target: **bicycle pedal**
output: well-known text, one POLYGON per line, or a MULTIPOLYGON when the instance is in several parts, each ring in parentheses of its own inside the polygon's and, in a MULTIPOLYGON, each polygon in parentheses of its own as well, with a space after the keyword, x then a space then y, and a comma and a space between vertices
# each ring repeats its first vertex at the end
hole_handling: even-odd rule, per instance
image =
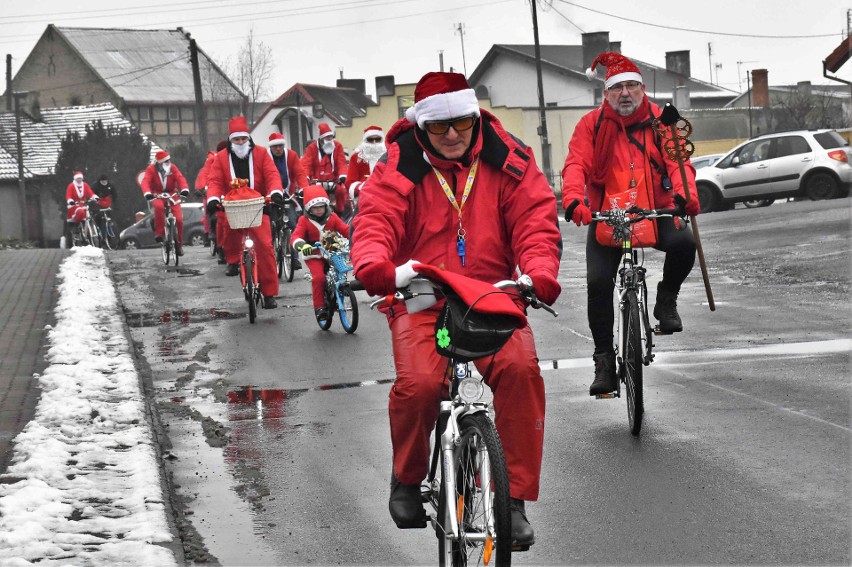
POLYGON ((610 399, 620 397, 618 393, 616 392, 609 392, 611 393, 600 394, 596 394, 595 397, 597 399, 610 399))
POLYGON ((525 552, 529 550, 531 546, 531 545, 526 544, 524 545, 513 545, 511 551, 514 552, 525 552))
POLYGON ((659 335, 663 336, 667 335, 671 335, 674 333, 670 332, 665 332, 661 330, 659 325, 656 325, 653 330, 654 335, 659 335))

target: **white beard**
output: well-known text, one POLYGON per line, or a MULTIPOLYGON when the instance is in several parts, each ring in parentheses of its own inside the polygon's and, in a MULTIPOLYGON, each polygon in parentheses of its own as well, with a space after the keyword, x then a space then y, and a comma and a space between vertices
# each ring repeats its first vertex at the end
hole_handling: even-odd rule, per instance
POLYGON ((168 176, 170 173, 171 165, 169 164, 162 164, 161 166, 163 174, 163 175, 168 176))
POLYGON ((365 162, 370 163, 371 165, 378 161, 386 152, 386 148, 383 142, 375 143, 369 143, 365 141, 361 143, 357 150, 361 159, 365 162))
POLYGON ((240 145, 234 144, 231 146, 234 153, 239 159, 245 159, 248 155, 250 151, 250 146, 248 142, 240 145))
POLYGON ((81 180, 80 182, 74 181, 74 184, 77 189, 81 189, 83 187, 83 183, 81 180))
POLYGON ((323 152, 328 155, 332 155, 334 151, 335 148, 334 141, 327 141, 329 142, 324 142, 322 145, 323 152))

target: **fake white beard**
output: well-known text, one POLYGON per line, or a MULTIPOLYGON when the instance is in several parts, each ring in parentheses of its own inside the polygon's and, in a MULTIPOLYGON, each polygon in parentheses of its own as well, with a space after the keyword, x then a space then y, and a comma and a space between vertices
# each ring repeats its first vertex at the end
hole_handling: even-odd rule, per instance
POLYGON ((365 142, 361 143, 358 150, 360 158, 365 162, 370 163, 376 162, 386 152, 386 148, 383 142, 373 143, 365 142))
POLYGON ((332 139, 331 141, 323 142, 322 145, 323 152, 328 155, 334 154, 333 153, 335 148, 334 142, 332 139))
POLYGON ((161 164, 161 168, 164 175, 169 175, 170 173, 171 164, 161 164))
POLYGON ((250 151, 250 146, 248 142, 242 144, 232 144, 232 149, 235 155, 240 159, 245 159, 248 155, 250 151))
POLYGON ((83 181, 79 181, 75 180, 73 182, 74 184, 78 189, 83 187, 83 181))

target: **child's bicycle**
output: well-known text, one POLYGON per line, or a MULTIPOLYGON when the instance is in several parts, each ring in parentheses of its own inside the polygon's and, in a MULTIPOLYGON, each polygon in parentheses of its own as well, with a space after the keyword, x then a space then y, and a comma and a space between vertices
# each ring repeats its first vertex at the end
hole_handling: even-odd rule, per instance
POLYGON ((353 269, 349 255, 349 241, 337 235, 323 233, 321 242, 315 242, 314 247, 327 263, 328 269, 326 274, 325 301, 328 317, 323 320, 317 320, 322 331, 330 328, 335 310, 338 314, 342 325, 347 333, 351 334, 356 331, 359 320, 358 304, 353 290, 349 281, 349 274, 353 269))
MULTIPOLYGON (((371 302, 371 309, 379 304, 405 301, 410 310, 414 299, 443 298, 447 301, 438 319, 444 324, 436 333, 436 350, 448 359, 446 376, 449 382, 449 396, 440 403, 440 412, 434 431, 429 472, 421 487, 422 500, 432 508, 429 518, 438 539, 439 566, 489 565, 510 566, 512 551, 525 551, 529 546, 513 548, 508 470, 501 442, 490 414, 491 405, 482 399, 484 392, 483 377, 471 373, 470 362, 496 353, 505 345, 518 325, 519 317, 507 314, 475 312, 477 303, 508 299, 516 313, 522 313, 508 296, 515 296, 507 289, 517 289, 527 305, 545 310, 557 317, 556 312, 536 298, 529 276, 499 282, 468 305, 441 277, 441 271, 430 266, 428 271, 415 267, 421 274, 406 288, 398 290, 395 295, 371 302)), ((359 282, 353 282, 353 288, 363 289, 359 282)))
POLYGON ((643 366, 647 366, 654 360, 653 345, 653 336, 667 334, 660 331, 659 326, 652 327, 649 319, 647 299, 646 271, 636 249, 632 248, 631 235, 633 225, 643 220, 678 216, 682 213, 679 208, 649 210, 633 206, 627 209, 614 209, 593 213, 593 221, 603 222, 613 227, 613 236, 616 243, 620 243, 622 252, 621 266, 618 272, 619 277, 615 290, 618 305, 617 336, 614 348, 616 354, 618 382, 617 390, 612 393, 597 395, 597 399, 620 397, 622 382, 626 388, 629 426, 632 434, 638 436, 640 432, 644 410, 643 381, 643 366))
POLYGON ((240 256, 240 279, 245 299, 248 303, 250 323, 255 323, 257 314, 257 308, 263 304, 263 299, 260 289, 257 262, 257 255, 253 241, 247 229, 256 227, 261 225, 264 205, 270 202, 262 196, 257 198, 238 200, 224 200, 223 205, 227 219, 231 229, 237 230, 241 233, 242 248, 240 256))

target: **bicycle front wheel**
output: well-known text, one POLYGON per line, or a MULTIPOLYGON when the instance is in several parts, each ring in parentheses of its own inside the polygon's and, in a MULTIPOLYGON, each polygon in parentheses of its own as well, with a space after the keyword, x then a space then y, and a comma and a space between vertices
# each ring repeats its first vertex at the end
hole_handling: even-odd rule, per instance
POLYGON ((250 323, 255 323, 257 314, 256 287, 253 274, 254 272, 254 264, 253 260, 250 256, 246 258, 242 267, 245 281, 244 288, 245 297, 248 302, 249 312, 249 319, 250 323))
POLYGON ((174 258, 174 265, 178 267, 179 261, 179 256, 177 252, 178 249, 181 245, 178 238, 178 234, 176 224, 173 223, 171 227, 172 247, 174 258))
POLYGON ((98 234, 97 228, 91 220, 86 220, 86 237, 90 245, 96 248, 100 248, 100 240, 98 234))
POLYGON ((292 231, 288 228, 283 231, 281 240, 283 249, 282 254, 282 269, 284 279, 288 282, 292 282, 294 277, 294 264, 295 260, 294 256, 294 252, 291 246, 291 239, 292 231))
POLYGON ((338 310, 341 323, 345 331, 350 334, 354 333, 357 328, 359 320, 358 304, 356 300, 354 291, 347 285, 338 289, 337 294, 338 310))
POLYGON ((438 514, 439 564, 443 566, 492 565, 502 566, 511 564, 511 520, 509 482, 503 449, 493 423, 485 412, 465 416, 460 422, 460 442, 450 463, 455 473, 455 488, 448 501, 447 496, 445 462, 442 458, 442 480, 438 514), (459 533, 456 539, 447 533, 451 515, 456 515, 459 533))
POLYGON ((643 376, 644 354, 642 346, 640 311, 637 297, 635 291, 628 291, 625 300, 625 323, 622 348, 624 358, 622 378, 626 387, 628 416, 631 433, 638 436, 640 432, 644 410, 643 395, 643 376))
POLYGON ((106 244, 108 249, 113 250, 117 250, 119 247, 119 242, 118 233, 115 225, 113 221, 109 220, 106 224, 106 233, 105 238, 106 244))

